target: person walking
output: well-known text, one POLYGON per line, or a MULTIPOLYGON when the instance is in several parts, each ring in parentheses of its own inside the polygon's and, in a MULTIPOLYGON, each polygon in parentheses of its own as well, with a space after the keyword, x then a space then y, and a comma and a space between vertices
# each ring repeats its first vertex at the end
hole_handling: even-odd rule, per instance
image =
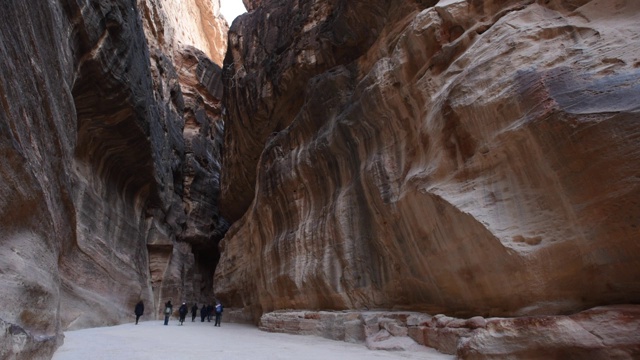
POLYGON ((135 306, 134 312, 136 316, 136 320, 135 325, 138 325, 139 318, 143 315, 144 311, 144 307, 143 302, 141 299, 135 306))
POLYGON ((195 320, 198 308, 197 303, 194 303, 194 304, 191 309, 192 318, 192 322, 195 322, 195 320))
POLYGON ((223 307, 220 302, 217 302, 215 308, 215 322, 214 326, 216 326, 220 327, 222 313, 223 311, 223 307))
POLYGON ((165 313, 164 325, 168 325, 169 318, 172 312, 172 309, 173 307, 171 303, 171 300, 169 300, 166 304, 165 302, 165 306, 164 315, 165 313))
POLYGON ((202 308, 200 310, 201 322, 204 322, 207 315, 207 310, 206 305, 203 304, 202 308))
POLYGON ((188 308, 186 304, 186 303, 183 302, 179 309, 179 319, 180 325, 183 325, 184 322, 187 314, 188 312, 188 308))
POLYGON ((207 321, 210 322, 213 315, 213 313, 214 307, 210 304, 208 304, 206 309, 207 313, 207 321))

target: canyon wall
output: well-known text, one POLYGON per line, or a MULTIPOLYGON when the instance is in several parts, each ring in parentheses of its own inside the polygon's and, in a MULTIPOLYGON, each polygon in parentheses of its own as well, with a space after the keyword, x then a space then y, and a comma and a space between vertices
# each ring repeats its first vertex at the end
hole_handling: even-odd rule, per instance
POLYGON ((640 2, 620 0, 480 1, 294 1, 244 0, 250 12, 236 20, 229 34, 229 48, 225 62, 225 103, 230 115, 226 124, 220 204, 224 216, 235 222, 220 245, 222 256, 214 278, 215 294, 230 306, 237 306, 256 321, 265 312, 282 309, 394 309, 463 316, 528 316, 572 313, 600 305, 640 302, 640 201, 640 124, 638 120, 640 109, 640 2))
POLYGON ((162 311, 162 305, 169 299, 180 301, 213 302, 212 286, 213 272, 219 256, 216 245, 228 228, 228 224, 218 213, 219 182, 223 129, 221 100, 223 92, 222 81, 222 56, 226 48, 226 21, 219 16, 219 1, 138 0, 144 30, 150 51, 150 66, 154 95, 163 117, 170 119, 167 128, 171 133, 164 137, 180 145, 165 150, 172 153, 160 160, 164 165, 171 164, 174 182, 165 182, 178 196, 174 202, 169 219, 174 224, 168 228, 155 228, 148 244, 148 250, 151 263, 151 277, 158 313, 162 311), (179 246, 171 248, 177 239, 179 246))
POLYGON ((0 310, 0 358, 47 358, 61 342, 63 330, 130 322, 135 303, 142 299, 146 305, 145 317, 153 318, 168 298, 178 301, 211 301, 212 274, 217 254, 217 241, 228 225, 216 212, 222 136, 220 62, 224 51, 226 24, 218 15, 219 2, 189 1, 180 3, 189 16, 195 13, 211 27, 182 29, 183 38, 175 27, 176 13, 170 19, 162 9, 178 2, 147 0, 78 1, 62 0, 43 2, 8 1, 3 4, 0 14, 0 115, 0 298, 4 306, 0 310), (153 10, 153 20, 145 16, 153 10))
MULTIPOLYGON (((7 0, 0 11, 0 285, 0 358, 47 358, 61 342, 63 330, 131 322, 134 303, 143 299, 149 319, 159 315, 165 300, 210 302, 214 295, 255 322, 265 313, 283 309, 355 311, 344 318, 361 323, 380 341, 388 333, 410 334, 415 341, 469 358, 487 358, 518 354, 517 338, 606 324, 609 316, 638 335, 636 306, 602 308, 564 317, 600 305, 640 302, 639 217, 640 113, 640 3, 629 0, 467 0, 348 1, 344 0, 243 0, 250 13, 239 18, 230 32, 227 53, 226 22, 219 15, 219 0, 60 0, 37 2, 7 0), (410 325, 403 314, 391 320, 368 310, 421 312, 410 325), (493 335, 512 334, 511 350, 493 335), (424 313, 472 318, 467 321, 424 313), (492 317, 478 326, 478 316, 492 317)), ((627 356, 640 342, 637 335, 619 342, 627 356)), ((336 316, 311 312, 310 320, 336 316)), ((558 354, 572 345, 557 344, 558 354)))

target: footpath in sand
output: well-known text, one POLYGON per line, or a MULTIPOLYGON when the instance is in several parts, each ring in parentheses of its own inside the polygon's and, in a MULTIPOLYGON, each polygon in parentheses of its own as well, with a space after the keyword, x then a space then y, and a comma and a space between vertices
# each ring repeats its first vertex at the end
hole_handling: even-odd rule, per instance
POLYGON ((64 345, 59 348, 53 356, 53 360, 93 360, 134 359, 138 360, 189 359, 222 359, 226 360, 247 359, 276 359, 287 360, 300 359, 321 360, 344 359, 348 360, 363 359, 419 359, 428 360, 453 359, 453 356, 443 355, 432 349, 420 352, 406 351, 393 352, 368 350, 364 344, 353 344, 325 339, 319 337, 270 333, 261 331, 250 325, 223 323, 221 327, 214 327, 212 322, 193 322, 189 319, 182 327, 175 321, 170 321, 169 326, 164 326, 162 321, 150 321, 142 322, 138 325, 130 324, 65 332, 64 345))

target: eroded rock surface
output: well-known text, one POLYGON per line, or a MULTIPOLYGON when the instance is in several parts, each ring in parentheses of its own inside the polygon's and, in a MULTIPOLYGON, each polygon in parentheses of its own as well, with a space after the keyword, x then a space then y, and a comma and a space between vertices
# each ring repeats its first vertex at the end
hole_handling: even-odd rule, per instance
POLYGON ((186 46, 193 46, 201 51, 216 64, 221 65, 226 48, 228 24, 220 18, 220 0, 137 0, 145 26, 150 46, 154 48, 177 49, 186 46))
MULTIPOLYGON (((4 336, 0 337, 3 358, 47 358, 60 342, 63 329, 110 325, 130 321, 135 302, 144 299, 148 318, 170 296, 175 302, 211 297, 211 284, 217 241, 226 224, 217 214, 216 194, 222 136, 220 119, 221 69, 201 51, 189 46, 188 40, 164 37, 168 43, 159 48, 135 1, 124 0, 75 2, 63 0, 33 3, 13 0, 2 5, 0 28, 0 152, 0 275, 1 320, 4 336)), ((221 58, 220 42, 208 40, 211 46, 204 50, 221 58)), ((212 17, 207 24, 222 31, 226 26, 222 18, 212 17)), ((200 9, 205 2, 181 2, 185 9, 200 9)), ((207 38, 206 31, 198 28, 189 33, 194 38, 207 38)), ((160 1, 149 0, 141 8, 161 8, 160 1)), ((208 4, 215 11, 218 1, 208 4)))
POLYGON ((226 122, 224 163, 221 199, 222 214, 231 221, 239 219, 249 206, 255 193, 256 167, 267 140, 290 125, 304 103, 304 93, 310 79, 339 65, 346 65, 363 55, 374 42, 386 21, 387 13, 393 9, 405 9, 404 5, 392 6, 383 2, 352 2, 332 0, 319 2, 250 2, 245 2, 245 6, 252 12, 237 19, 237 24, 230 33, 225 69, 227 93, 225 103, 228 108, 230 120, 226 122))
POLYGON ((638 119, 640 108, 639 3, 628 1, 423 1, 419 2, 357 1, 263 1, 244 1, 252 12, 234 21, 224 71, 230 71, 227 98, 231 119, 226 125, 221 202, 230 219, 237 219, 221 244, 222 258, 215 275, 215 293, 228 303, 244 308, 257 319, 263 313, 279 309, 401 309, 462 316, 503 316, 570 313, 599 305, 640 301, 640 264, 637 241, 640 229, 638 119))
POLYGON ((220 62, 225 28, 217 1, 132 0, 31 2, 7 0, 0 11, 0 295, 0 356, 26 358, 47 357, 60 342, 62 330, 129 322, 134 303, 143 298, 147 316, 158 314, 165 300, 210 302, 213 288, 226 305, 239 307, 238 318, 258 321, 263 313, 280 309, 389 309, 448 314, 436 316, 312 315, 299 324, 282 322, 283 329, 317 331, 318 322, 329 321, 325 332, 387 350, 422 344, 467 358, 575 354, 627 358, 638 357, 637 309, 597 308, 570 316, 560 316, 600 305, 640 302, 639 197, 639 168, 640 2, 619 0, 479 1, 308 1, 242 0, 251 12, 235 21, 223 69, 220 62), (557 334, 546 347, 520 340, 542 338, 546 333, 557 334), (226 120, 223 124, 221 77, 225 79, 226 120), (225 217, 235 222, 218 249, 218 241, 228 227, 225 217), (220 249, 223 257, 212 279, 220 249))
POLYGON ((219 15, 219 3, 196 0, 185 2, 159 0, 137 1, 143 16, 144 31, 150 48, 150 67, 153 81, 154 97, 158 99, 160 110, 169 121, 167 138, 180 146, 165 149, 170 153, 161 161, 171 164, 173 183, 167 182, 177 195, 173 198, 167 219, 174 225, 168 228, 157 228, 158 222, 154 223, 154 231, 148 247, 151 264, 152 279, 158 314, 162 311, 162 305, 169 299, 181 301, 211 302, 213 273, 218 257, 217 243, 227 229, 229 224, 218 214, 218 198, 223 127, 221 99, 222 91, 220 59, 226 45, 226 38, 220 39, 219 27, 224 26, 226 36, 226 23, 219 15), (183 243, 178 246, 170 247, 176 240, 183 243), (217 50, 216 54, 208 56, 211 50, 217 50))
MULTIPOLYGON (((638 306, 614 306, 598 307, 569 316, 544 316, 498 319, 487 319, 486 326, 471 331, 468 336, 460 332, 457 350, 457 355, 463 359, 501 359, 508 358, 536 359, 567 358, 594 359, 637 359, 640 355, 640 340, 637 334, 640 329, 640 310, 638 306)), ((429 340, 429 335, 425 335, 425 341, 429 340)))
POLYGON ((513 318, 491 318, 475 317, 467 319, 453 318, 441 314, 434 316, 420 313, 371 311, 318 312, 310 311, 280 311, 264 314, 260 320, 260 328, 266 331, 319 336, 334 340, 366 344, 369 349, 391 351, 420 350, 422 346, 427 346, 446 354, 456 355, 459 359, 552 359, 570 358, 591 359, 636 359, 640 354, 640 343, 636 334, 640 327, 640 307, 630 305, 598 307, 569 316, 537 316, 513 318))

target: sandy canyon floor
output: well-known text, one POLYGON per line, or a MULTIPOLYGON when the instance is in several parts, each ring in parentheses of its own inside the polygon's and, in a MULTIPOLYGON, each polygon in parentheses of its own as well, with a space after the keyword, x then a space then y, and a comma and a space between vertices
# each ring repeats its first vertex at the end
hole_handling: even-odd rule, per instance
POLYGON ((162 321, 144 321, 137 325, 131 324, 66 332, 64 343, 53 356, 53 360, 147 359, 151 360, 172 359, 209 359, 213 358, 230 360, 243 359, 309 359, 313 360, 342 359, 352 360, 359 359, 453 359, 453 356, 441 354, 431 348, 421 352, 407 351, 392 352, 368 350, 363 344, 353 344, 329 340, 313 336, 301 336, 263 332, 250 325, 223 323, 221 327, 214 327, 212 322, 193 322, 190 319, 181 327, 176 320, 171 321, 168 326, 164 326, 162 321))

